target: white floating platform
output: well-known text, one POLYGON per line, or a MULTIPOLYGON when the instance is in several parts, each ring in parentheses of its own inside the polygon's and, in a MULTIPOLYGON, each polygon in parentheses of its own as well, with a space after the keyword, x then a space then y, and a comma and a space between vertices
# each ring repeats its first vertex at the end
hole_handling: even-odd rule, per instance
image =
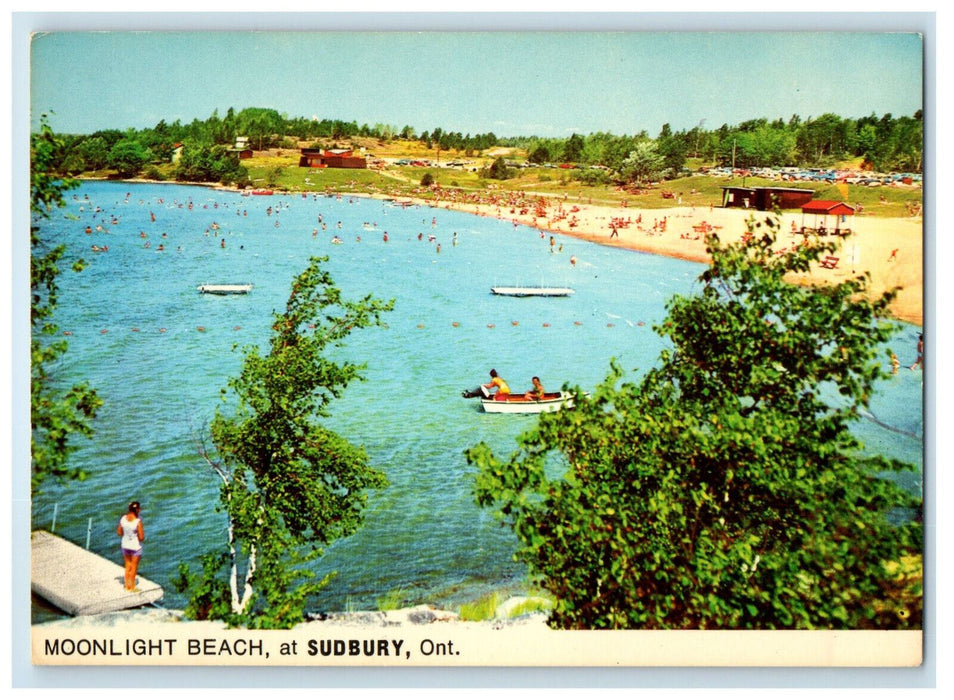
POLYGON ((529 297, 533 296, 542 297, 559 297, 568 296, 574 294, 574 289, 563 287, 536 287, 514 286, 499 286, 491 288, 492 293, 496 295, 522 297, 529 297))
MULTIPOLYGON (((158 602, 164 597, 162 587, 140 576, 136 577, 138 593, 124 590, 124 567, 46 531, 34 531, 31 536, 31 587, 34 593, 72 616, 92 615, 140 607, 158 602)), ((121 555, 117 544, 116 556, 118 560, 121 555)))
POLYGON ((219 295, 248 294, 253 288, 253 284, 204 284, 197 287, 199 293, 219 295))

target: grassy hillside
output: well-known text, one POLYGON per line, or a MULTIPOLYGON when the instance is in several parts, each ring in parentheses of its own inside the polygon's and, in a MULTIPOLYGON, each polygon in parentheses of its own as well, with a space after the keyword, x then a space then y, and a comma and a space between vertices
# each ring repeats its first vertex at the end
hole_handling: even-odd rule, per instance
MULTIPOLYGON (((815 182, 784 183, 757 177, 733 177, 694 175, 648 186, 637 190, 622 188, 615 184, 589 185, 576 179, 580 171, 555 167, 512 168, 509 179, 495 180, 483 177, 481 171, 497 157, 523 162, 527 154, 517 149, 491 149, 479 154, 428 148, 418 141, 392 140, 386 143, 369 137, 348 142, 301 143, 299 147, 351 147, 368 157, 373 166, 366 170, 298 167, 299 150, 292 148, 256 152, 253 157, 241 162, 248 170, 253 186, 292 191, 316 192, 329 191, 429 198, 434 193, 420 186, 422 178, 429 172, 436 186, 474 192, 490 191, 516 191, 588 203, 649 209, 679 206, 721 206, 724 186, 794 186, 813 190, 815 198, 845 201, 857 207, 861 216, 904 217, 920 210, 923 195, 920 187, 873 187, 815 182), (396 160, 429 161, 431 166, 393 164, 396 160), (464 162, 461 167, 446 167, 450 162, 464 162), (672 193, 672 197, 664 197, 663 192, 672 193)), ((174 177, 171 163, 148 168, 149 176, 170 180, 174 177)), ((85 173, 92 177, 108 177, 110 173, 85 173)))

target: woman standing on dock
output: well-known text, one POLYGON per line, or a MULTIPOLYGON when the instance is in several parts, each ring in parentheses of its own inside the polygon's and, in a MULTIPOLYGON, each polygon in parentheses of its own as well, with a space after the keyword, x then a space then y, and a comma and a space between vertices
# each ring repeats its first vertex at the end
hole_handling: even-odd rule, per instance
POLYGON ((140 517, 140 505, 136 500, 129 504, 127 513, 121 517, 116 533, 122 538, 121 545, 125 568, 124 583, 126 591, 135 591, 138 566, 142 553, 142 543, 145 539, 142 521, 140 517))

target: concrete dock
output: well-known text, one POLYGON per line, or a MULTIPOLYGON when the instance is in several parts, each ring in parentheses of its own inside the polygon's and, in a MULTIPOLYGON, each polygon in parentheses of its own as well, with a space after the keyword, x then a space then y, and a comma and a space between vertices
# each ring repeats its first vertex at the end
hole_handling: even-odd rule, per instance
MULTIPOLYGON (((74 616, 98 614, 145 606, 158 602, 163 598, 163 588, 141 576, 137 576, 137 592, 126 591, 124 587, 124 570, 122 566, 46 531, 34 531, 31 536, 31 587, 33 592, 58 608, 74 616)), ((121 561, 117 545, 117 560, 121 561)))

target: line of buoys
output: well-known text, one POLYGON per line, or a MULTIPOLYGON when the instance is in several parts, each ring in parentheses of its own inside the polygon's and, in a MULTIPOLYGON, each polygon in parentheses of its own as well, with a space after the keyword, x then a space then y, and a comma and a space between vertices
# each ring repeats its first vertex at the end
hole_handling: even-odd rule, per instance
MULTIPOLYGON (((635 324, 628 322, 631 327, 635 325, 641 327, 647 325, 642 321, 635 324)), ((514 327, 520 326, 520 322, 516 320, 512 320, 510 324, 514 327)), ((551 328, 551 323, 547 322, 542 322, 542 328, 551 328)), ((451 324, 455 329, 461 326, 460 322, 454 321, 451 324)), ((612 322, 608 322, 606 325, 607 328, 612 328, 616 327, 616 324, 612 322)), ((581 321, 577 320, 572 323, 577 326, 582 326, 584 325, 581 321)), ((495 328, 495 323, 487 323, 486 328, 495 328)), ((424 324, 418 324, 417 328, 425 328, 424 324)))
MULTIPOLYGON (((615 328, 617 324, 610 322, 606 324, 606 328, 615 328)), ((543 328, 550 328, 552 323, 545 322, 541 324, 543 328)), ((574 321, 573 325, 582 327, 584 324, 580 321, 574 321)), ((521 324, 517 321, 511 321, 511 326, 516 327, 521 324)), ((487 323, 486 328, 495 328, 495 323, 487 323)), ((461 326, 459 322, 452 322, 452 326, 456 328, 461 326)), ((635 325, 643 326, 646 324, 642 322, 635 325)), ((422 324, 417 327, 422 328, 422 324)))
MULTIPOLYGON (((203 333, 207 331, 206 327, 198 324, 195 331, 203 333)), ((135 327, 130 327, 130 331, 136 333, 141 333, 141 328, 135 327)), ((73 336, 75 332, 67 330, 61 333, 65 336, 73 336)), ((512 327, 518 327, 520 322, 513 319, 510 323, 512 327)), ((454 321, 450 324, 455 328, 461 327, 461 322, 454 321)), ((551 328, 551 322, 542 322, 542 328, 551 328)), ((494 329, 497 325, 491 322, 486 324, 486 328, 494 329)), ((426 329, 426 324, 420 323, 415 326, 419 329, 426 329)), ((161 326, 158 330, 159 333, 167 333, 167 328, 161 326)), ((572 323, 576 326, 583 326, 582 321, 576 320, 572 323)), ((109 329, 104 328, 100 330, 100 334, 105 334, 109 333, 109 329)), ((641 327, 646 325, 644 321, 639 321, 635 325, 641 327)), ((607 328, 614 328, 616 324, 609 322, 606 325, 607 328)), ((243 327, 237 325, 232 328, 233 331, 239 331, 243 327)), ((309 328, 314 328, 315 324, 309 324, 309 328)), ((630 327, 635 324, 629 322, 630 327)))
MULTIPOLYGON (((62 332, 62 336, 74 336, 74 331, 66 330, 62 332)), ((141 333, 141 327, 130 327, 130 332, 137 333, 141 333)), ((207 328, 199 324, 195 329, 199 332, 206 332, 207 328)), ((168 329, 165 327, 161 327, 157 329, 159 333, 166 333, 168 329)), ((104 335, 110 332, 109 329, 103 328, 105 329, 100 329, 99 333, 104 335)), ((242 326, 234 326, 232 330, 237 331, 241 330, 242 326)), ((423 323, 422 325, 419 327, 423 327, 423 323)))

